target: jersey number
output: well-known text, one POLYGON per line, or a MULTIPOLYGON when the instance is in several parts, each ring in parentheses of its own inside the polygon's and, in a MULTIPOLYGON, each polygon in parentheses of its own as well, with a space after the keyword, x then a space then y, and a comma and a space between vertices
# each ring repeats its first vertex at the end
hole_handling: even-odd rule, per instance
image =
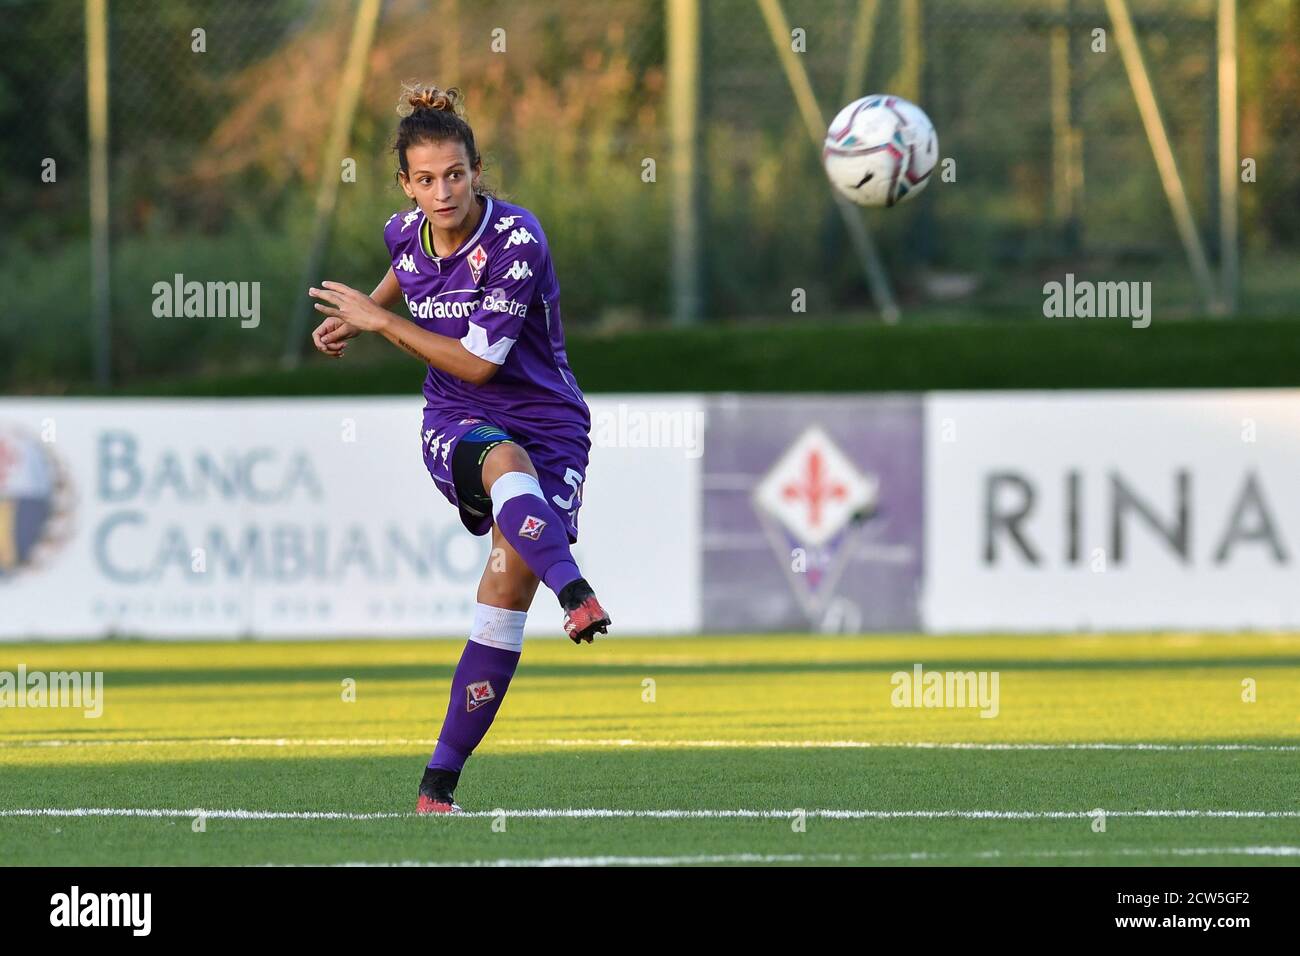
POLYGON ((563 499, 558 495, 553 496, 553 502, 566 511, 573 507, 574 499, 581 501, 581 494, 582 474, 573 468, 567 468, 563 481, 574 490, 567 499, 563 499))

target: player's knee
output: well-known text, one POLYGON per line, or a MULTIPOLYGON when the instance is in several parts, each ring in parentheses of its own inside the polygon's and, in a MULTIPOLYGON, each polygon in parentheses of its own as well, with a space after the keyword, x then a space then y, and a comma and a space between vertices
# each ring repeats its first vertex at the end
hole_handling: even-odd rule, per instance
POLYGON ((535 471, 527 452, 519 445, 513 442, 504 442, 491 450, 483 463, 483 485, 490 492, 491 486, 501 475, 511 472, 519 472, 535 476, 535 471))
POLYGON ((489 572, 480 584, 478 599, 481 603, 497 607, 515 609, 527 609, 530 605, 536 589, 535 583, 520 579, 516 576, 502 573, 494 574, 489 572))

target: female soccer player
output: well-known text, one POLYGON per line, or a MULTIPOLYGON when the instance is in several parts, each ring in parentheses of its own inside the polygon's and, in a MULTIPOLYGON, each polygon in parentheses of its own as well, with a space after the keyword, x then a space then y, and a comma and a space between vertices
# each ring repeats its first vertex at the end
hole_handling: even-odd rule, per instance
POLYGON ((395 145, 400 186, 415 207, 392 215, 383 231, 393 267, 369 296, 331 280, 308 292, 326 318, 313 332, 314 345, 327 356, 342 358, 349 338, 373 331, 428 364, 422 434, 424 462, 433 480, 473 535, 492 533, 492 551, 477 591, 477 608, 471 634, 453 676, 450 699, 438 741, 420 784, 417 812, 460 812, 453 795, 463 766, 489 728, 506 693, 522 651, 524 621, 540 581, 555 593, 564 612, 563 628, 574 642, 590 641, 612 623, 572 558, 589 449, 590 412, 568 364, 559 306, 559 289, 545 236, 535 216, 524 207, 502 201, 480 185, 482 163, 471 128, 462 116, 458 89, 406 88, 395 145), (387 311, 402 295, 413 322, 387 311))

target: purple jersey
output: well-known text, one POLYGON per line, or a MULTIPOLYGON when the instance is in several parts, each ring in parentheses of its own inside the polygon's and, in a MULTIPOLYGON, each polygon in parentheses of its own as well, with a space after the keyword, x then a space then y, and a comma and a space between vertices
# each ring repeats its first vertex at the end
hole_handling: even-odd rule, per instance
POLYGON ((424 387, 427 410, 447 419, 482 417, 497 424, 516 437, 581 449, 583 460, 590 447, 590 412, 568 363, 559 306, 559 289, 546 238, 535 216, 523 207, 485 196, 482 219, 475 232, 451 256, 429 256, 419 239, 425 215, 418 209, 392 215, 383 234, 411 318, 424 329, 459 340, 468 351, 501 367, 491 380, 479 387, 430 366, 424 387))

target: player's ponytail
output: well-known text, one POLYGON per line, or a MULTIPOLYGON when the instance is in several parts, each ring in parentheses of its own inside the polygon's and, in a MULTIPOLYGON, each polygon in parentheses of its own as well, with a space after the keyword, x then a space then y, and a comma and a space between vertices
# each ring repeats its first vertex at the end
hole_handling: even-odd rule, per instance
MULTIPOLYGON (((404 84, 396 112, 401 118, 393 148, 397 156, 401 174, 410 174, 406 152, 409 147, 422 143, 458 140, 464 144, 471 168, 481 168, 482 160, 477 148, 473 131, 464 117, 463 95, 456 86, 444 90, 437 87, 417 84, 404 84)), ((481 181, 475 192, 492 195, 491 191, 482 186, 481 181)))

